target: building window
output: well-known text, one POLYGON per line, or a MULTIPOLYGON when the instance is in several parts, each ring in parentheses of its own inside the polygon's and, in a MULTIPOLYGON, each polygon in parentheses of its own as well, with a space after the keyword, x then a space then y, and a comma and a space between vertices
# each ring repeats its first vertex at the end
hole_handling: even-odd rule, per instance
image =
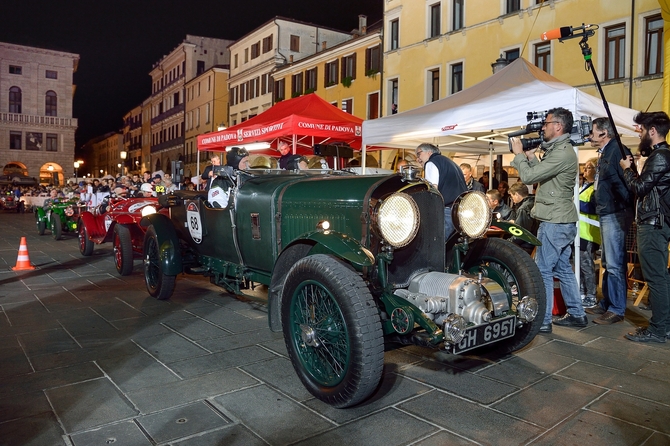
POLYGON ((54 91, 50 90, 51 91, 47 91, 45 98, 45 116, 57 116, 57 96, 54 91))
POLYGON ((246 48, 244 50, 244 62, 245 64, 248 63, 249 59, 249 50, 250 49, 246 48))
POLYGON ((43 138, 43 133, 38 133, 30 132, 26 134, 26 150, 30 150, 37 151, 41 150, 42 146, 43 138))
POLYGON ((268 93, 272 93, 272 89, 273 85, 271 77, 269 73, 268 73, 261 75, 261 94, 263 95, 268 93))
POLYGON ((235 54, 234 57, 234 68, 238 68, 238 54, 235 54))
POLYGON ((21 150, 22 148, 22 132, 12 131, 10 131, 10 149, 15 150, 21 150))
POLYGON ((663 37, 663 20, 660 14, 645 18, 646 29, 645 42, 645 75, 651 75, 663 73, 663 53, 662 49, 663 37))
POLYGON ((260 41, 256 43, 252 45, 251 46, 251 59, 254 59, 260 56, 260 41))
POLYGON ((439 69, 435 69, 428 72, 429 88, 429 101, 433 102, 439 99, 440 92, 439 91, 440 77, 440 73, 439 69))
POLYGON ((395 50, 399 48, 399 19, 395 19, 390 22, 390 50, 395 50))
POLYGON ((389 103, 390 105, 389 110, 390 114, 396 114, 398 110, 399 99, 398 94, 398 79, 394 79, 389 81, 389 99, 390 99, 389 103))
POLYGON ((457 63, 451 65, 451 71, 450 75, 451 77, 451 86, 450 93, 453 94, 458 92, 463 89, 463 63, 457 63))
POLYGON ((377 119, 379 116, 379 93, 376 92, 368 95, 368 119, 377 119))
POLYGON ((506 9, 505 13, 508 14, 516 12, 520 10, 521 8, 520 4, 520 0, 506 0, 506 9))
POLYGON ((205 69, 205 61, 198 60, 197 62, 197 66, 196 75, 200 75, 200 74, 204 73, 205 69))
POLYGON ((437 3, 429 6, 430 22, 430 32, 429 37, 438 37, 441 33, 440 27, 441 21, 441 3, 437 3))
POLYGON ((311 93, 317 90, 317 67, 313 67, 315 68, 305 71, 305 94, 311 93))
POLYGON ((21 75, 22 73, 22 68, 21 66, 9 65, 9 72, 10 74, 21 75))
POLYGON ((285 79, 281 79, 274 82, 274 102, 278 102, 285 99, 285 79))
POLYGON ((534 57, 535 65, 549 74, 551 67, 550 63, 551 59, 551 49, 550 42, 547 42, 534 45, 534 57))
POLYGON ((356 79, 356 54, 353 54, 342 58, 342 79, 349 78, 351 80, 356 79))
POLYGON ((464 27, 464 0, 453 0, 452 13, 452 30, 458 30, 464 27))
POLYGON ((211 104, 209 103, 208 102, 205 106, 205 123, 208 124, 210 123, 210 118, 211 104))
POLYGON ((297 52, 301 51, 300 50, 300 37, 295 35, 290 35, 290 51, 297 52))
POLYGON ((366 48, 366 66, 365 64, 366 75, 371 75, 380 72, 381 63, 380 55, 381 57, 381 48, 378 44, 377 46, 370 48, 366 48))
POLYGON ((325 75, 325 86, 327 87, 338 84, 338 75, 339 59, 334 61, 326 64, 325 75))
POLYGON ((22 93, 19 87, 14 86, 9 89, 9 113, 22 113, 22 93))
POLYGON ((292 83, 291 81, 292 89, 292 97, 296 97, 302 94, 303 92, 303 74, 301 73, 297 73, 299 74, 292 75, 292 83))
POLYGON ((506 60, 508 64, 519 58, 520 54, 520 49, 518 48, 514 48, 516 49, 511 49, 503 52, 506 60))
POLYGON ((47 133, 46 136, 46 151, 57 152, 58 150, 58 145, 57 143, 58 139, 58 135, 56 134, 47 133))
POLYGON ((229 98, 229 104, 232 106, 237 104, 238 103, 237 98, 238 100, 238 91, 239 87, 235 86, 230 89, 229 98))
POLYGON ((271 35, 262 40, 262 53, 266 53, 272 50, 273 48, 273 36, 271 35))
POLYGON ((352 114, 353 114, 353 99, 345 99, 347 100, 342 100, 342 110, 347 113, 352 114))
POLYGON ((51 70, 46 70, 45 77, 49 79, 56 79, 58 78, 58 74, 57 71, 51 70))
POLYGON ((605 80, 612 80, 624 78, 625 72, 625 24, 620 24, 605 28, 605 80))

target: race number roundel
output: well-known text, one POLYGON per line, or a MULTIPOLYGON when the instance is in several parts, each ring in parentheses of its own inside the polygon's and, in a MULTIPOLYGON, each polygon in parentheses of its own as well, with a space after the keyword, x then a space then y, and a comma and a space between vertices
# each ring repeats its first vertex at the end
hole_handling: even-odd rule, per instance
POLYGON ((200 244, 202 241, 202 224, 201 220, 198 205, 194 202, 190 202, 187 206, 186 212, 187 222, 186 222, 190 234, 195 243, 200 244))

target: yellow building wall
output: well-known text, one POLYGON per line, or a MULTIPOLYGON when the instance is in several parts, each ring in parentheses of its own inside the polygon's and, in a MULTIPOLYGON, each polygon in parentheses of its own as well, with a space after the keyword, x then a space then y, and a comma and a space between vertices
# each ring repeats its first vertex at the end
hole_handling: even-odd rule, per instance
MULTIPOLYGON (((492 75, 491 65, 506 49, 521 48, 521 56, 532 62, 534 58, 534 44, 540 43, 541 32, 564 26, 577 26, 585 22, 600 24, 601 28, 588 41, 593 53, 593 62, 601 82, 604 77, 604 56, 601 50, 604 43, 604 27, 617 23, 626 22, 626 81, 603 82, 603 89, 609 102, 637 109, 660 109, 664 97, 661 76, 640 79, 643 68, 639 60, 644 60, 644 21, 641 16, 660 12, 658 0, 636 0, 634 14, 631 10, 632 2, 593 0, 557 0, 536 6, 534 0, 521 0, 522 11, 502 16, 504 2, 497 0, 465 1, 465 29, 449 32, 451 2, 442 1, 441 28, 442 36, 428 39, 428 2, 409 0, 390 0, 385 3, 385 38, 384 75, 387 89, 387 81, 397 77, 399 81, 399 111, 405 111, 428 103, 428 69, 440 68, 440 98, 447 96, 450 63, 463 62, 464 68, 463 88, 468 88, 492 75), (400 21, 399 50, 389 51, 389 21, 397 17, 400 21), (630 37, 631 22, 634 27, 633 38, 633 84, 631 101, 629 83, 631 54, 630 37)), ((598 96, 592 74, 585 70, 584 58, 578 43, 579 38, 563 42, 551 41, 551 74, 562 81, 598 96)), ((385 91, 383 110, 388 110, 389 93, 385 91)), ((663 40, 669 40, 666 32, 663 40)))

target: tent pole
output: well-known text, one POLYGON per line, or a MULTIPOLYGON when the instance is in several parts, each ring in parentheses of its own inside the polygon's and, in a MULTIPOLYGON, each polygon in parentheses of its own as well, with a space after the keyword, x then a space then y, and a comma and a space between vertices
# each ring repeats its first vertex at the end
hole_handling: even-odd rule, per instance
POLYGON ((292 152, 295 156, 296 153, 297 145, 297 135, 294 133, 292 137, 292 152))
POLYGON ((362 157, 361 161, 362 171, 362 175, 365 175, 366 173, 366 145, 363 145, 362 148, 362 157))

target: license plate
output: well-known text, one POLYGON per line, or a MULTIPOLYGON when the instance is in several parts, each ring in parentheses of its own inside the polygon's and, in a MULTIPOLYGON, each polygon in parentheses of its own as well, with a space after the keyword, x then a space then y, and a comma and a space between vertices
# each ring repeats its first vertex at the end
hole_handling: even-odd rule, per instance
POLYGON ((509 316, 509 317, 498 319, 486 325, 475 326, 467 329, 463 338, 459 343, 453 346, 453 353, 456 354, 470 350, 474 348, 493 343, 503 339, 513 337, 515 333, 516 323, 516 316, 509 316))

